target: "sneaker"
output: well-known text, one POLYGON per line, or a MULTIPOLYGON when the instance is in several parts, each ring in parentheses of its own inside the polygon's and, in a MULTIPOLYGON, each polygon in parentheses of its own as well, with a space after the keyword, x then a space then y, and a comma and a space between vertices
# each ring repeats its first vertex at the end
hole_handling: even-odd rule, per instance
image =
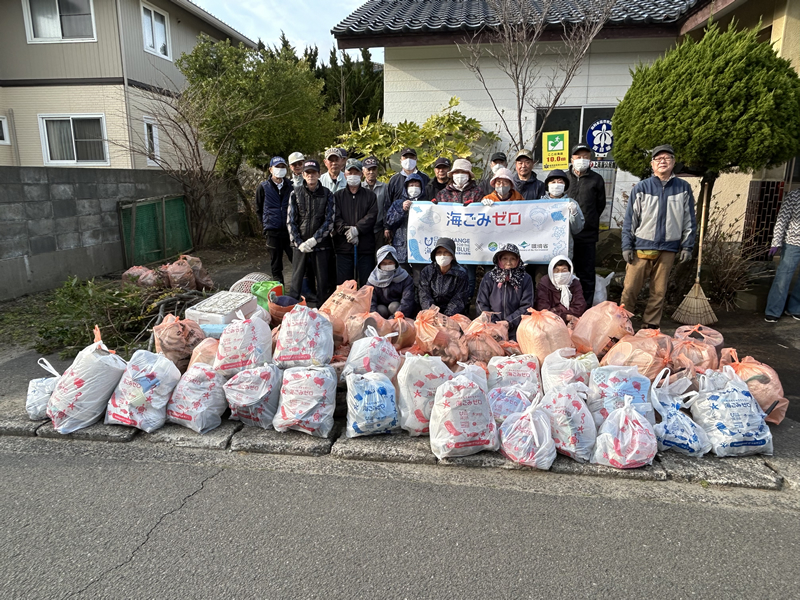
POLYGON ((778 321, 778 317, 768 316, 766 316, 765 319, 766 322, 771 323, 777 323, 778 321))
POLYGON ((792 317, 795 320, 800 321, 800 314, 792 314, 787 311, 785 314, 788 316, 792 317))

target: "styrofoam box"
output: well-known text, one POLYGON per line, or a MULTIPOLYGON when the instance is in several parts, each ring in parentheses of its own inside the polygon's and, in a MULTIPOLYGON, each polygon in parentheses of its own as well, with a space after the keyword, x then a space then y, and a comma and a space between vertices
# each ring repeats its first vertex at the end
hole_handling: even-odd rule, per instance
POLYGON ((222 291, 191 307, 186 309, 185 317, 200 324, 226 324, 232 322, 236 317, 237 311, 241 311, 245 315, 251 315, 258 307, 256 297, 249 293, 242 293, 226 291, 222 291))

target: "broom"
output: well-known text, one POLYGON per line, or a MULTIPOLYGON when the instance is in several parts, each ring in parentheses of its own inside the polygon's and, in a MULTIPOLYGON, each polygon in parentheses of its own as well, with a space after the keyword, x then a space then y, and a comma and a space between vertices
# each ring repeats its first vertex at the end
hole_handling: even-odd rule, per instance
POLYGON ((708 187, 707 181, 703 190, 703 206, 699 246, 698 251, 697 269, 695 282, 690 291, 672 315, 673 320, 683 324, 692 325, 696 324, 707 325, 715 324, 718 320, 700 284, 700 276, 702 261, 703 242, 705 233, 708 187))

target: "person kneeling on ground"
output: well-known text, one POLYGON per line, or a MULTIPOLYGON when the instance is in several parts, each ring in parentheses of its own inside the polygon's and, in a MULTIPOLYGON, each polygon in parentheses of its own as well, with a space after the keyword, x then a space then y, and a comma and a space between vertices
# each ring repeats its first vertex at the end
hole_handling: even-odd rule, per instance
POLYGON ((371 308, 371 312, 378 312, 383 318, 389 318, 399 311, 406 317, 413 318, 415 305, 415 290, 412 277, 404 269, 400 268, 395 248, 390 245, 385 245, 378 249, 376 257, 378 265, 369 276, 367 284, 373 288, 371 308))
POLYGON ((534 298, 534 289, 532 277, 527 274, 521 260, 518 247, 513 244, 505 244, 495 254, 493 258, 495 268, 487 272, 481 281, 476 302, 479 311, 498 313, 492 316, 493 323, 502 320, 509 322, 509 339, 516 339, 516 330, 523 315, 527 314, 527 310, 533 306, 534 298))
POLYGON ((457 263, 455 257, 455 242, 449 238, 439 238, 436 246, 430 254, 431 263, 423 269, 420 277, 419 288, 420 305, 422 309, 428 309, 435 305, 440 309, 441 313, 447 316, 452 316, 456 314, 465 314, 469 302, 467 273, 464 267, 457 263))
POLYGON ((548 310, 562 318, 568 324, 575 319, 580 317, 586 311, 587 307, 580 281, 574 274, 572 261, 562 254, 552 259, 548 268, 548 275, 542 277, 536 289, 535 310, 548 310))

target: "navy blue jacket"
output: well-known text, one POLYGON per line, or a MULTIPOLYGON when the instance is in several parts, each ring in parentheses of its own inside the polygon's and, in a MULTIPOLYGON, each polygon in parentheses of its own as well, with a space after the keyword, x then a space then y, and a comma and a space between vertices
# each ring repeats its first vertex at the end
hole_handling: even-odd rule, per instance
POLYGON ((401 282, 393 282, 384 288, 373 286, 371 312, 375 312, 378 305, 388 306, 391 302, 400 302, 400 306, 398 310, 403 313, 405 317, 413 318, 416 314, 415 305, 415 289, 413 281, 413 277, 409 276, 401 282))
POLYGON ((520 322, 521 316, 527 315, 527 308, 533 308, 534 300, 534 288, 531 276, 526 273, 523 278, 520 287, 516 288, 507 283, 502 284, 500 288, 487 272, 481 281, 476 300, 476 305, 479 311, 499 313, 493 318, 494 322, 504 320, 508 322, 510 335, 515 332, 520 322))
MULTIPOLYGON (((408 176, 401 170, 393 175, 390 179, 388 186, 387 202, 393 202, 403 196, 405 191, 405 184, 408 176)), ((418 175, 422 180, 422 191, 424 192, 430 181, 429 176, 418 170, 414 174, 418 175)))
POLYGON ((256 212, 264 231, 271 230, 287 230, 287 221, 289 201, 289 197, 293 189, 293 184, 291 178, 285 178, 280 191, 271 177, 258 186, 256 193, 256 212))

